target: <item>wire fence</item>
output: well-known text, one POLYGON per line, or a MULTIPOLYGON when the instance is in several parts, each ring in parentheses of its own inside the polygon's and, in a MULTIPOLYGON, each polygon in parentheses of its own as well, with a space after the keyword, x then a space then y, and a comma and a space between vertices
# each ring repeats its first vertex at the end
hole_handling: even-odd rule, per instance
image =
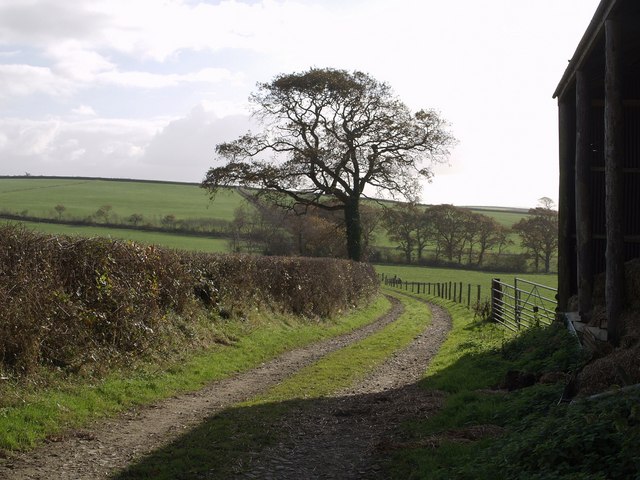
POLYGON ((490 296, 490 306, 482 296, 483 290, 482 285, 462 282, 449 281, 445 282, 428 282, 404 281, 396 275, 380 274, 380 280, 384 285, 400 289, 415 294, 421 294, 438 297, 464 305, 469 309, 482 310, 494 321, 511 330, 516 331, 538 325, 549 325, 556 319, 557 299, 556 300, 557 289, 520 278, 514 278, 513 284, 506 283, 497 278, 491 279, 490 296))
POLYGON ((391 275, 380 274, 380 279, 385 286, 389 286, 401 289, 413 293, 429 295, 452 301, 467 306, 467 308, 474 308, 481 303, 482 297, 482 286, 478 284, 474 284, 462 282, 454 282, 450 281, 446 282, 413 282, 402 281, 397 275, 389 276, 391 275))

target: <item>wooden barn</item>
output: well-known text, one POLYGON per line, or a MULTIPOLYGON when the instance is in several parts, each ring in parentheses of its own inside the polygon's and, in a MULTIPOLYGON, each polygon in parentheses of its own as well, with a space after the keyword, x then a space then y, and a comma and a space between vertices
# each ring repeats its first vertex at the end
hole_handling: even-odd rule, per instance
POLYGON ((608 340, 616 346, 621 336, 620 315, 629 303, 629 261, 640 257, 640 0, 602 0, 554 94, 559 106, 560 193, 559 200, 559 310, 564 311, 578 310, 583 320, 588 320, 594 310, 594 298, 604 298, 608 340))

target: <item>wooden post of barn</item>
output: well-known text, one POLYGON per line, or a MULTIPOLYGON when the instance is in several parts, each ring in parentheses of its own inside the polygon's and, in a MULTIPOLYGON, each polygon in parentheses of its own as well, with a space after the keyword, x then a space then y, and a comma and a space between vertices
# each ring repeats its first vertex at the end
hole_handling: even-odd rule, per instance
POLYGON ((575 100, 575 95, 560 98, 558 103, 559 127, 559 182, 558 229, 558 305, 559 311, 564 312, 568 310, 568 303, 573 287, 574 277, 572 265, 575 254, 573 244, 572 225, 574 224, 575 208, 574 188, 575 184, 574 164, 576 157, 575 121, 576 123, 575 100))
POLYGON ((591 153, 591 148, 589 140, 591 110, 591 98, 587 76, 585 72, 579 70, 576 74, 576 149, 575 172, 576 228, 578 271, 579 312, 584 321, 592 309, 593 275, 593 258, 590 185, 591 175, 590 161, 591 153))
POLYGON ((606 251, 606 282, 605 291, 608 325, 608 341, 617 347, 620 340, 620 318, 623 308, 625 286, 624 275, 623 199, 624 119, 622 88, 623 75, 621 54, 623 46, 621 25, 617 19, 609 19, 605 21, 606 43, 605 108, 605 188, 607 244, 606 251))

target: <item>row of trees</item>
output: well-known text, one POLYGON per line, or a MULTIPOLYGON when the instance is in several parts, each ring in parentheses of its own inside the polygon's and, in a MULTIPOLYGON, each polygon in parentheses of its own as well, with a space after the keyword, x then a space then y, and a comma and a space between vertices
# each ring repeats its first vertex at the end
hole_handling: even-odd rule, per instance
POLYGON ((411 263, 414 253, 418 261, 423 259, 425 248, 429 245, 435 246, 435 260, 443 258, 450 262, 463 263, 463 257, 470 264, 482 265, 486 252, 496 247, 500 250, 509 243, 509 230, 502 226, 493 218, 451 205, 438 205, 425 208, 412 203, 399 205, 394 208, 386 210, 384 217, 384 225, 390 239, 398 244, 398 248, 404 253, 406 262, 411 263))
MULTIPOLYGON (((111 205, 102 205, 93 213, 84 217, 67 215, 67 207, 63 204, 58 204, 53 207, 57 221, 77 225, 94 225, 99 224, 107 226, 127 226, 147 230, 164 230, 200 234, 214 234, 219 235, 224 233, 227 225, 226 220, 207 218, 177 218, 173 213, 160 216, 151 215, 145 216, 141 213, 133 213, 127 216, 121 216, 115 212, 111 205)), ((19 216, 26 220, 43 218, 41 217, 30 217, 28 210, 21 211, 19 216)))
POLYGON ((453 263, 482 266, 489 251, 500 256, 506 246, 513 244, 512 234, 518 234, 522 248, 532 260, 536 272, 543 266, 545 272, 550 272, 551 260, 557 249, 557 214, 549 198, 540 199, 541 205, 529 211, 528 215, 510 228, 505 227, 489 216, 451 205, 439 205, 428 207, 419 206, 414 203, 400 204, 384 211, 383 222, 390 240, 397 243, 397 247, 404 255, 406 263, 411 263, 414 258, 419 262, 423 260, 425 250, 429 247, 433 248, 435 261, 444 260, 453 263))
MULTIPOLYGON (((407 263, 436 262, 478 267, 486 266, 490 254, 494 265, 503 254, 506 247, 514 244, 514 237, 519 238, 524 253, 505 257, 503 268, 523 268, 528 257, 536 271, 543 269, 548 273, 557 247, 557 214, 551 205, 537 207, 511 228, 505 227, 489 216, 451 205, 423 206, 412 202, 383 208, 369 204, 361 205, 361 216, 363 258, 381 258, 380 247, 373 248, 377 235, 386 234, 407 263)), ((261 197, 247 195, 248 204, 238 207, 229 228, 230 247, 234 251, 258 252, 263 254, 344 257, 348 256, 346 245, 346 229, 343 217, 336 212, 312 207, 286 209, 278 208, 261 197)))

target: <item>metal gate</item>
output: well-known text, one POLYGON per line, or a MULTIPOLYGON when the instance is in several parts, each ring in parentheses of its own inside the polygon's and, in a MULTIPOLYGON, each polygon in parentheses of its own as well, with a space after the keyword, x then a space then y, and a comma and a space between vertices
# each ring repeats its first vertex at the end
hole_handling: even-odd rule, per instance
POLYGON ((556 318, 557 298, 556 300, 557 289, 515 277, 513 285, 502 282, 496 278, 492 279, 491 296, 492 319, 497 322, 514 331, 538 325, 550 325, 556 318))

